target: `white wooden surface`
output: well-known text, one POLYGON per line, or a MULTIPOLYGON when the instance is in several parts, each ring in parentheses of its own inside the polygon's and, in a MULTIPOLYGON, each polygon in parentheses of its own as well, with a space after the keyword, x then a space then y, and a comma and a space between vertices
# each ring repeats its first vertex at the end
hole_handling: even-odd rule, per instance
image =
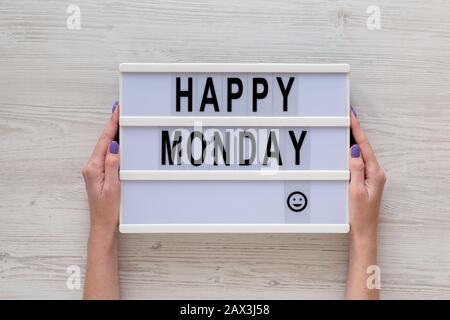
MULTIPOLYGON (((419 1, 349 1, 282 1, 198 0, 62 1, 0 0, 0 298, 80 298, 81 291, 66 289, 67 266, 78 265, 84 273, 88 227, 87 202, 80 170, 87 159, 118 95, 118 65, 122 62, 286 62, 319 63, 342 62, 351 64, 351 99, 388 176, 380 222, 379 261, 382 272, 382 298, 450 298, 450 143, 450 2, 443 0, 419 1), (82 30, 68 30, 66 8, 71 2, 81 8, 82 30), (367 30, 367 5, 378 5, 381 9, 381 30, 367 30)), ((120 272, 123 298, 343 298, 347 264, 347 235, 181 235, 120 235, 120 272)))

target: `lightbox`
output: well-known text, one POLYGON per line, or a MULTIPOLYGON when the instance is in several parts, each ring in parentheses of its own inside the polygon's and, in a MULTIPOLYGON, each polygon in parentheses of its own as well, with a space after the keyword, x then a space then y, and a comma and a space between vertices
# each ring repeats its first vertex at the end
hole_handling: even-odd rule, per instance
POLYGON ((121 157, 120 172, 121 186, 120 231, 125 233, 148 232, 275 232, 345 233, 349 231, 347 194, 349 175, 348 161, 349 137, 349 66, 344 64, 139 64, 124 63, 120 65, 120 135, 121 157))

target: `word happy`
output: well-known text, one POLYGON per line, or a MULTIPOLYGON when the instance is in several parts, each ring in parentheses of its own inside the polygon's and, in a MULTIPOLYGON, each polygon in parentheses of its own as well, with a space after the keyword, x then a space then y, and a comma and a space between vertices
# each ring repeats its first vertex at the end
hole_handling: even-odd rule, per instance
MULTIPOLYGON (((280 150, 280 132, 276 129, 246 129, 234 128, 221 130, 221 129, 212 128, 204 130, 191 130, 180 128, 172 131, 164 130, 161 131, 161 165, 174 165, 189 164, 195 166, 206 164, 217 166, 218 165, 226 165, 237 164, 240 166, 247 166, 260 163, 264 166, 283 166, 283 161, 280 150)), ((304 130, 297 132, 295 130, 288 130, 289 139, 286 139, 286 148, 294 153, 295 165, 300 165, 301 153, 301 149, 308 131, 304 130)))
MULTIPOLYGON (((181 112, 181 108, 182 100, 187 102, 187 112, 193 112, 193 95, 194 91, 192 77, 187 77, 187 82, 183 80, 183 86, 181 77, 176 77, 176 112, 181 112)), ((220 112, 220 107, 216 91, 216 86, 212 77, 207 77, 203 91, 202 98, 198 107, 200 112, 204 112, 208 107, 216 112, 220 112)), ((266 98, 269 92, 269 83, 265 78, 259 77, 252 77, 250 88, 248 88, 251 98, 252 112, 258 112, 258 102, 266 98)), ((233 108, 233 102, 241 98, 244 92, 244 83, 240 78, 234 77, 230 77, 226 79, 226 108, 227 112, 232 112, 233 108)), ((296 77, 290 77, 287 81, 283 81, 282 77, 275 77, 277 86, 283 98, 283 105, 282 107, 284 112, 288 112, 288 97, 296 77)))

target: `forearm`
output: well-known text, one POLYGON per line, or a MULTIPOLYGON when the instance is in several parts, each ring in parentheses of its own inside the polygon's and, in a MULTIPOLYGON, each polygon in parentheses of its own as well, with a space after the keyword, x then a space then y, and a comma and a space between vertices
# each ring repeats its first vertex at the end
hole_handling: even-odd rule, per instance
POLYGON ((368 267, 377 264, 377 239, 376 235, 372 235, 363 237, 358 237, 350 234, 349 261, 348 278, 347 282, 346 299, 351 299, 370 300, 379 299, 379 290, 375 288, 370 288, 367 283, 368 279, 371 274, 367 273, 368 267))
POLYGON ((91 228, 88 243, 88 252, 84 291, 84 299, 120 299, 118 273, 117 244, 117 230, 106 230, 91 228))

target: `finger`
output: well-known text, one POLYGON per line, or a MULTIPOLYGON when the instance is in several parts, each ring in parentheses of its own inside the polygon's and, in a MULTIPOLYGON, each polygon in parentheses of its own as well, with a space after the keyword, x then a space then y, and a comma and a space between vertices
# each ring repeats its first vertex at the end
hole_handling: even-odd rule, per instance
POLYGON ((360 125, 359 121, 353 112, 351 112, 351 126, 352 132, 356 142, 360 148, 364 163, 368 170, 369 171, 374 171, 378 169, 379 165, 372 148, 367 138, 360 125))
POLYGON ((360 147, 356 144, 350 148, 350 187, 357 190, 360 189, 365 190, 365 167, 364 162, 361 155, 360 147))
POLYGON ((98 163, 101 165, 103 165, 109 144, 113 141, 116 135, 118 130, 119 120, 119 105, 117 101, 113 106, 113 111, 111 116, 106 126, 95 147, 91 157, 94 163, 98 163))
POLYGON ((109 146, 107 154, 105 160, 105 186, 110 190, 115 188, 120 185, 119 174, 119 165, 120 161, 119 152, 119 145, 116 141, 112 141, 109 146))

